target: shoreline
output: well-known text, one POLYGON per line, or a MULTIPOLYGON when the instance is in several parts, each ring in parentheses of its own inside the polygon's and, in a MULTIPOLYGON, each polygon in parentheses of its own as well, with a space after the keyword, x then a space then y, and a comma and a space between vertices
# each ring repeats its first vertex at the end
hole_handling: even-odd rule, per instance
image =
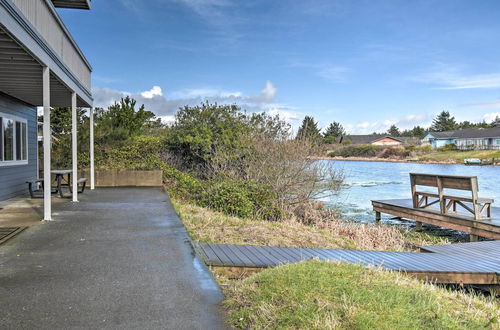
POLYGON ((450 165, 464 165, 464 164, 452 160, 444 161, 421 160, 403 159, 391 159, 387 158, 367 157, 343 157, 335 156, 337 157, 321 156, 311 156, 310 159, 321 160, 327 160, 350 161, 355 161, 378 162, 382 162, 405 163, 431 164, 450 165))

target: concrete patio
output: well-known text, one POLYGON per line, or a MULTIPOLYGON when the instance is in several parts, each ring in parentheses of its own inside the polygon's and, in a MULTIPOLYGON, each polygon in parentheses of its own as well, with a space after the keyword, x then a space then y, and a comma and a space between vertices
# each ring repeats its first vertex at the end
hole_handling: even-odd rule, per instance
POLYGON ((52 329, 89 328, 132 329, 170 328, 174 329, 224 329, 223 317, 219 305, 222 295, 210 272, 194 253, 185 229, 161 188, 102 188, 80 195, 80 203, 63 202, 54 204, 53 221, 30 227, 16 237, 0 247, 0 304, 2 329, 23 328, 52 329))

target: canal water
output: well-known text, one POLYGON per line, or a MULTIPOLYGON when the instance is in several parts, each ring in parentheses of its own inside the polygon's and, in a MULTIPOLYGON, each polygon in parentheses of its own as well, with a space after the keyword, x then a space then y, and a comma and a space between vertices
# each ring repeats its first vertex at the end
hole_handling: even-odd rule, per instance
MULTIPOLYGON (((475 166, 407 163, 348 161, 337 161, 325 160, 325 162, 333 162, 334 168, 342 171, 345 178, 342 189, 338 195, 325 197, 321 199, 326 205, 341 209, 345 218, 360 222, 374 222, 374 212, 372 211, 371 200, 384 199, 411 198, 409 172, 456 175, 477 176, 479 184, 479 197, 492 198, 496 201, 494 205, 500 205, 500 166, 475 166)), ((412 226, 413 222, 402 221, 391 219, 391 216, 384 215, 382 221, 386 223, 392 223, 412 226)), ((467 197, 467 192, 459 191, 450 191, 455 194, 467 197)))

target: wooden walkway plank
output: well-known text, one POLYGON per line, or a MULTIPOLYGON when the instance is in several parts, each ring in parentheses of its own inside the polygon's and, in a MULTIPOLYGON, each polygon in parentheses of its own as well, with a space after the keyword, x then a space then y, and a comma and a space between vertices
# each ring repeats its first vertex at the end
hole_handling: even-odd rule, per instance
POLYGON ((254 254, 253 254, 251 250, 246 249, 246 246, 242 245, 234 245, 234 246, 240 253, 244 255, 250 260, 247 267, 267 267, 268 263, 267 261, 263 261, 254 254))
POLYGON ((304 257, 303 257, 293 251, 293 250, 280 247, 269 247, 274 250, 275 250, 285 256, 288 256, 289 259, 294 261, 297 262, 304 260, 304 257))
POLYGON ((202 259, 205 261, 210 260, 212 265, 217 266, 221 266, 225 264, 220 260, 220 259, 216 253, 214 253, 212 249, 207 245, 197 244, 196 247, 202 254, 202 259))
POLYGON ((260 264, 265 266, 263 267, 268 267, 275 266, 279 264, 275 260, 271 259, 260 253, 255 249, 252 248, 252 246, 240 245, 239 248, 245 251, 246 251, 248 256, 252 255, 254 260, 255 258, 257 262, 255 264, 256 266, 260 264))
POLYGON ((221 245, 217 247, 220 248, 233 263, 235 265, 239 265, 244 264, 243 260, 239 258, 239 256, 230 249, 230 245, 221 245))
POLYGON ((296 262, 300 261, 301 260, 296 258, 296 257, 286 253, 286 249, 282 249, 278 247, 265 246, 265 249, 270 253, 280 257, 281 258, 287 263, 296 262))
MULTIPOLYGON (((447 281, 451 278, 455 278, 459 282, 475 281, 480 284, 484 281, 489 284, 500 282, 500 259, 493 259, 479 258, 475 255, 467 255, 468 244, 462 244, 456 247, 450 246, 436 246, 435 250, 441 252, 433 253, 423 253, 353 250, 327 249, 299 248, 265 246, 212 244, 198 243, 199 250, 203 251, 205 263, 216 266, 255 267, 270 267, 316 258, 323 260, 354 263, 369 266, 378 266, 387 269, 419 274, 433 278, 440 276, 447 281)), ((470 249, 478 252, 482 245, 471 242, 470 249)), ((489 248, 495 249, 497 245, 489 242, 489 248)))
POLYGON ((207 247, 211 249, 217 256, 224 265, 226 265, 235 266, 235 265, 229 257, 224 253, 219 244, 207 244, 207 247))
POLYGON ((243 251, 237 248, 233 245, 228 245, 228 247, 233 253, 237 255, 242 262, 247 265, 252 265, 253 263, 251 258, 246 255, 243 251))

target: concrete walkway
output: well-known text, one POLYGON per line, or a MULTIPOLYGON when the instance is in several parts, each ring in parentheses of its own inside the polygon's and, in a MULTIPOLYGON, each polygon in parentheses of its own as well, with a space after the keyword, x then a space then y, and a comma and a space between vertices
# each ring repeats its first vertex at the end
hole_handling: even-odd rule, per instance
POLYGON ((186 232, 165 194, 158 188, 109 188, 86 192, 79 203, 63 203, 54 206, 54 221, 31 227, 17 237, 0 247, 0 328, 5 329, 102 329, 219 329, 224 327, 222 314, 218 305, 222 298, 221 292, 203 263, 195 256, 186 232))

